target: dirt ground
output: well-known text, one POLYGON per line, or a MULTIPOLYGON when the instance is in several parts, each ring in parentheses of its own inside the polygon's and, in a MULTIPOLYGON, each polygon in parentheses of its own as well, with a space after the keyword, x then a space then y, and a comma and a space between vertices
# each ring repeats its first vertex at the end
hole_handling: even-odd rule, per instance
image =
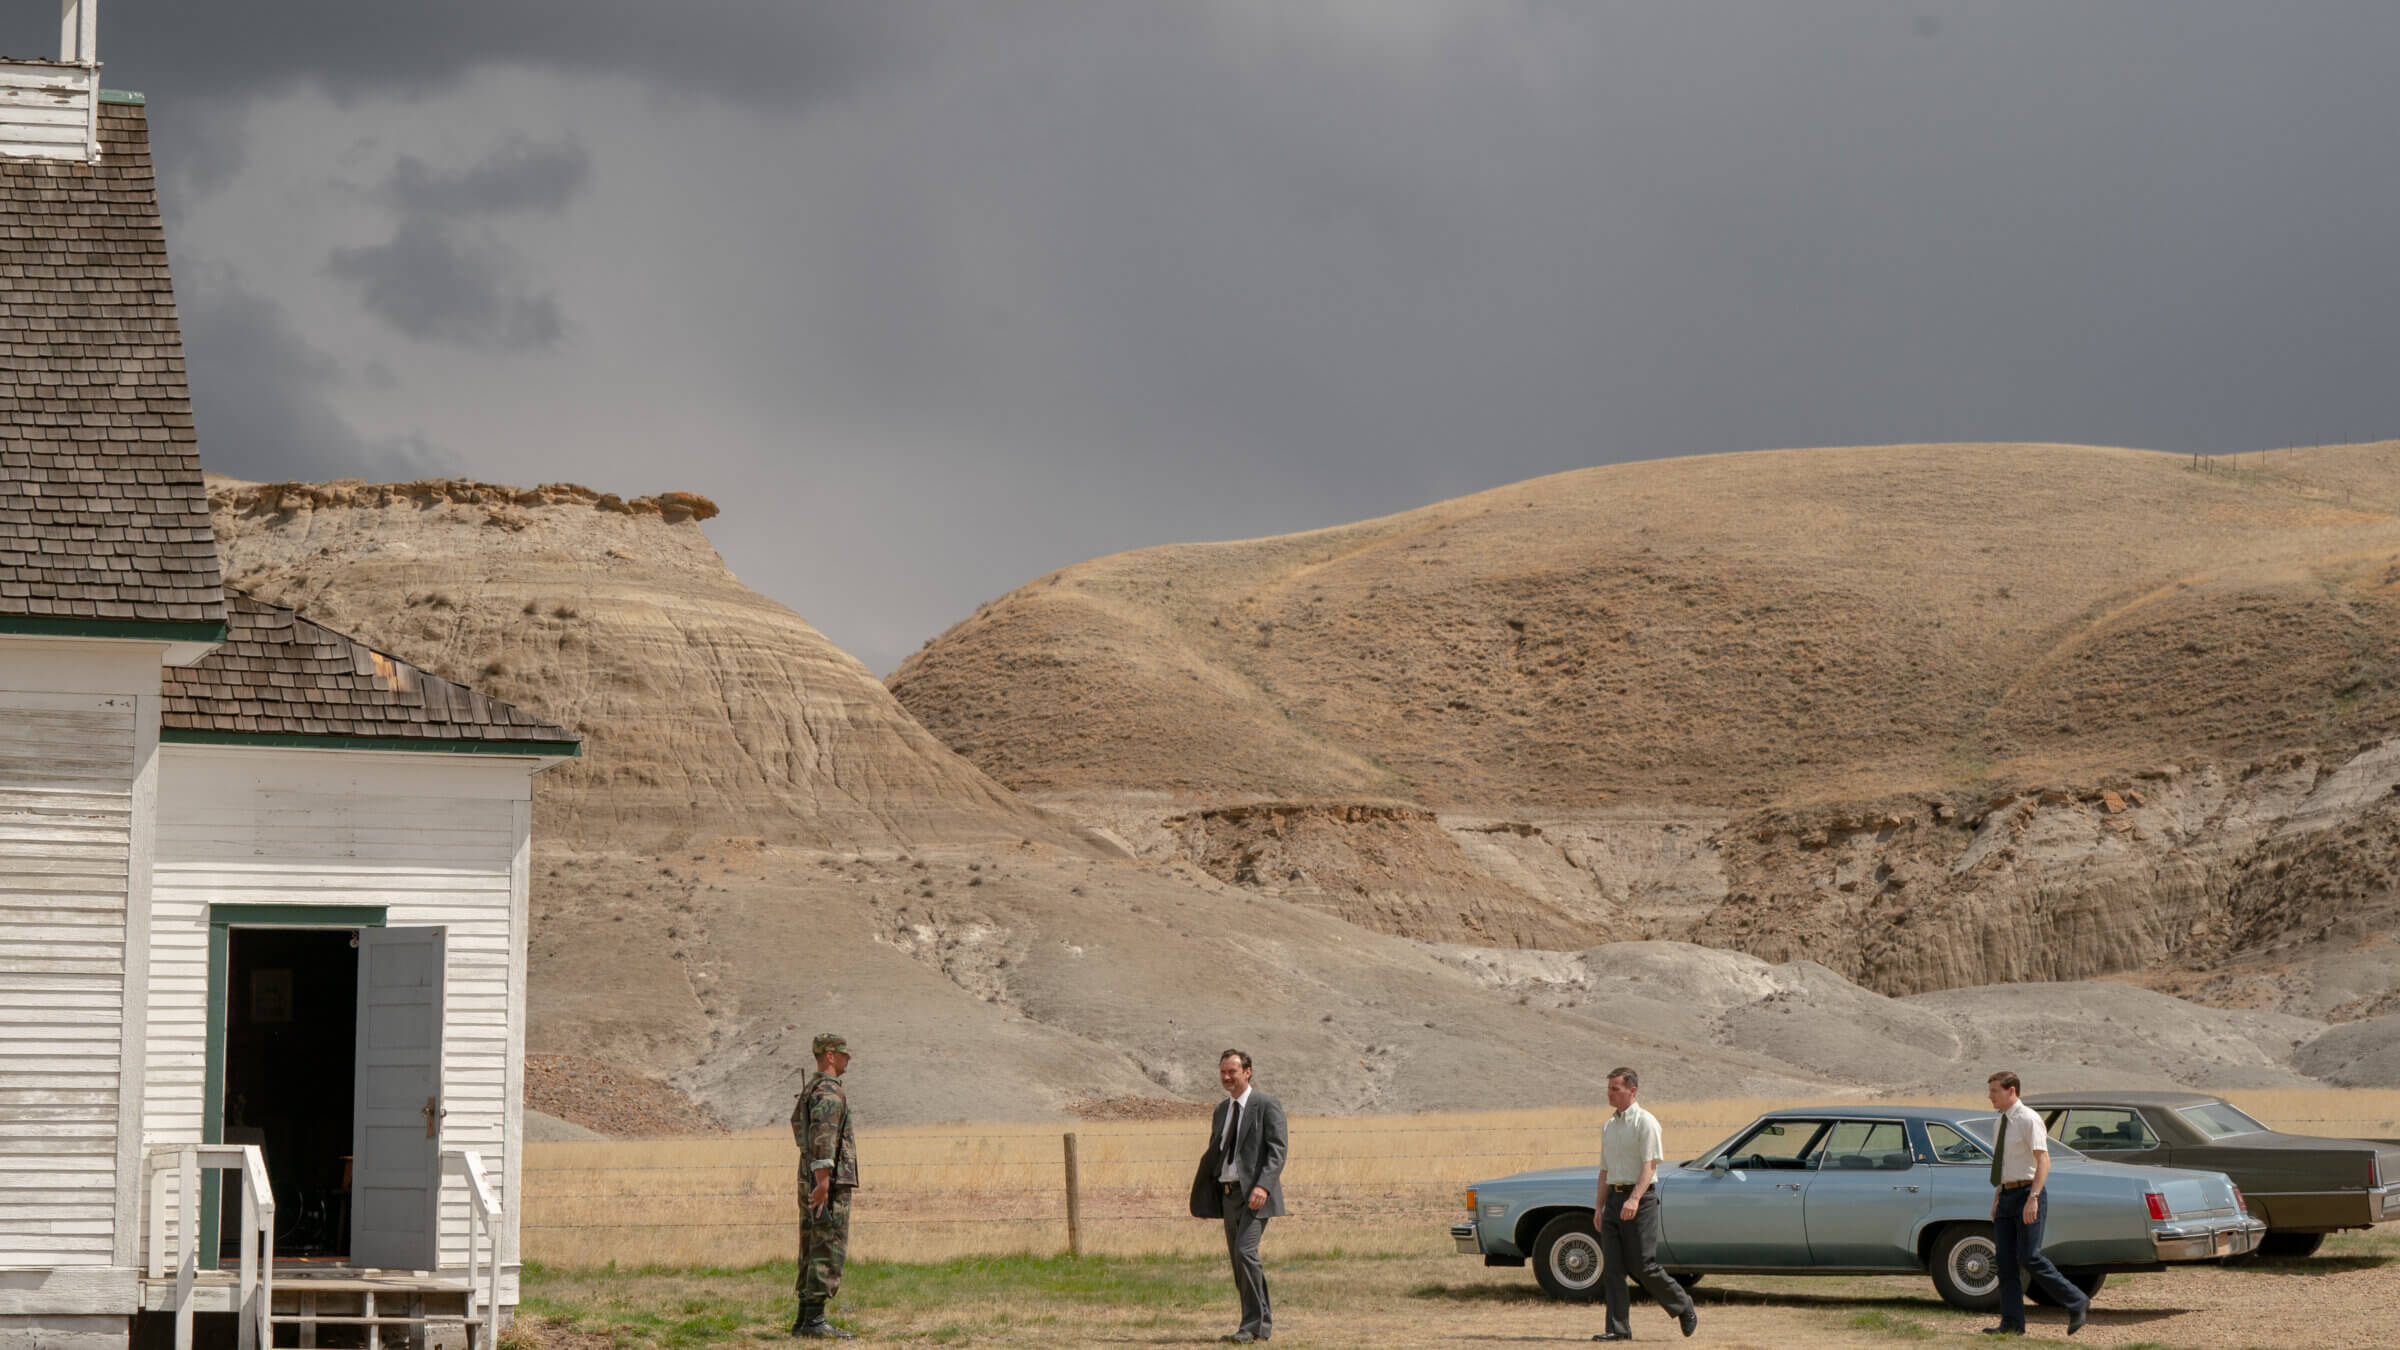
MULTIPOLYGON (((2317 1258, 2299 1262, 2183 1266, 2166 1272, 2111 1276, 2076 1344, 2167 1350, 2360 1350, 2393 1345, 2392 1309, 2400 1300, 2400 1234, 2337 1236, 2317 1258)), ((1265 1254, 1277 1313, 1274 1345, 1333 1349, 1586 1344, 1603 1322, 1598 1306, 1559 1304, 1540 1292, 1526 1269, 1486 1269, 1471 1258, 1451 1255, 1278 1255, 1272 1229, 1265 1254)), ((872 1277, 833 1306, 836 1319, 867 1341, 1047 1347, 1197 1346, 1215 1343, 1236 1321, 1235 1295, 1214 1259, 1154 1258, 1111 1268, 1073 1294, 1044 1293, 1031 1277, 1005 1277, 970 1294, 907 1295, 872 1277)), ((1709 1277, 1695 1288, 1701 1321, 1693 1346, 1755 1348, 1991 1344, 1979 1331, 1995 1319, 1949 1310, 1924 1278, 1709 1277)), ((530 1316, 514 1339, 529 1350, 626 1350, 783 1342, 790 1312, 789 1266, 750 1272, 613 1272, 602 1291, 546 1287, 536 1313, 578 1305, 601 1314, 579 1324, 530 1316), (705 1316, 671 1330, 655 1314, 705 1316)), ((1653 1306, 1637 1301, 1632 1322, 1637 1341, 1680 1344, 1675 1324, 1653 1306)), ((2064 1341, 2064 1314, 2035 1306, 2028 1340, 2064 1341)))

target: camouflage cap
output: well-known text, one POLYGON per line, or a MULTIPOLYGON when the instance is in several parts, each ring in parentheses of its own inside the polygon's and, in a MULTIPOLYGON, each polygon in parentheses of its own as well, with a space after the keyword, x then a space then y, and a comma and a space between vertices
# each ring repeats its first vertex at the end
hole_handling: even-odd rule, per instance
POLYGON ((848 1053, 845 1037, 828 1032, 816 1035, 812 1043, 812 1054, 821 1056, 830 1053, 848 1053))

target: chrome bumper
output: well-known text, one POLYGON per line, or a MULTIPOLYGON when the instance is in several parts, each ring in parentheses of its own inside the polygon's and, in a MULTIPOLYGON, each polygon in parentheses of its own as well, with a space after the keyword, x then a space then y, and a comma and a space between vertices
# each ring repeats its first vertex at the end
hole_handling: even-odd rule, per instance
POLYGON ((1452 1225, 1450 1231, 1459 1254, 1483 1255, 1476 1223, 1470 1221, 1452 1225))
POLYGON ((2377 1203, 2376 1212, 2378 1221, 2400 1220, 2400 1183, 2385 1187, 2377 1193, 2377 1203))
POLYGON ((2182 1224, 2170 1223, 2152 1229, 2155 1256, 2160 1261, 2200 1260, 2247 1254, 2255 1249, 2266 1231, 2266 1223, 2254 1218, 2245 1217, 2237 1220, 2232 1219, 2182 1224))

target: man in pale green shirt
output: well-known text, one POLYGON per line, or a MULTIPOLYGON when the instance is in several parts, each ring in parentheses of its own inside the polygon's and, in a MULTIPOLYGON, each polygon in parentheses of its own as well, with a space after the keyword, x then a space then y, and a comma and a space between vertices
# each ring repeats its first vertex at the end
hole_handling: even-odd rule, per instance
POLYGON ((1698 1325, 1697 1311, 1688 1293, 1664 1271, 1655 1258, 1661 1224, 1655 1172, 1664 1158, 1662 1134, 1656 1118, 1636 1103, 1639 1076, 1632 1068, 1619 1067, 1607 1076, 1607 1098, 1616 1113, 1603 1125, 1600 1169, 1594 1214, 1602 1257, 1601 1285, 1606 1305, 1606 1328, 1591 1339, 1606 1342, 1631 1340, 1627 1277, 1638 1278, 1659 1307, 1677 1318, 1684 1337, 1693 1335, 1698 1325))

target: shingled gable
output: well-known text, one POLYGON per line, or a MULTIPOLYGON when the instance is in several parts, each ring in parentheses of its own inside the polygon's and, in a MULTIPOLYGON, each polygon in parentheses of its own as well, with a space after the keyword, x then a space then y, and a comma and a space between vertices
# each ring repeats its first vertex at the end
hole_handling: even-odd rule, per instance
POLYGON ((0 631, 211 641, 225 617, 218 562, 196 445, 179 327, 153 176, 143 107, 105 100, 97 112, 102 153, 98 162, 0 158, 0 433, 0 631))
POLYGON ((308 745, 555 756, 579 756, 581 736, 485 695, 412 666, 273 604, 236 590, 227 592, 228 630, 224 645, 189 668, 164 670, 160 738, 169 743, 308 745))

